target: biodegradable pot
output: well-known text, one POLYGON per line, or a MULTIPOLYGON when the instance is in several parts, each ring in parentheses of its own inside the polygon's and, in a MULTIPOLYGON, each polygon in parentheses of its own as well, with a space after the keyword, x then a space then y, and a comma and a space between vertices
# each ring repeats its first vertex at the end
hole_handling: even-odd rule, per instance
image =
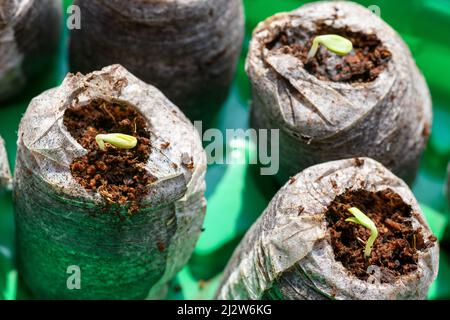
POLYGON ((433 237, 419 205, 407 185, 376 161, 366 158, 330 162, 314 166, 293 177, 276 195, 260 218, 250 229, 234 253, 224 273, 217 297, 221 299, 271 299, 275 297, 281 299, 324 299, 328 298, 341 299, 426 299, 428 289, 438 273, 439 250, 437 243, 417 253, 417 270, 402 276, 392 283, 385 283, 362 280, 349 272, 341 262, 336 261, 327 226, 326 213, 330 204, 338 196, 349 190, 363 189, 372 192, 390 189, 400 196, 405 204, 411 206, 412 212, 410 219, 413 230, 420 230, 424 240, 433 237))
POLYGON ((204 197, 205 185, 206 158, 198 133, 186 117, 159 90, 141 81, 118 64, 84 76, 80 74, 67 76, 60 87, 47 91, 32 100, 20 124, 14 186, 14 203, 17 238, 17 249, 21 274, 33 293, 41 298, 125 299, 162 298, 167 284, 188 260, 201 231, 206 205, 204 197), (149 191, 141 201, 138 211, 130 215, 127 206, 118 204, 110 205, 99 192, 89 192, 75 181, 70 168, 75 159, 86 155, 87 151, 71 136, 63 122, 66 110, 74 105, 84 106, 98 99, 116 103, 136 109, 146 120, 150 129, 151 153, 144 168, 158 179, 149 186, 149 191), (80 269, 81 289, 69 290, 66 282, 74 280, 68 278, 76 267, 80 269))
POLYGON ((120 63, 141 79, 156 86, 191 119, 203 119, 210 118, 214 112, 226 99, 240 53, 244 32, 243 6, 241 0, 216 0, 212 1, 200 0, 143 1, 109 0, 101 0, 85 1, 75 0, 75 4, 80 6, 82 14, 82 29, 71 31, 70 62, 72 71, 89 72, 114 63, 120 63))
POLYGON ((5 189, 11 189, 11 183, 12 181, 10 169, 7 155, 4 141, 0 135, 0 192, 4 190, 5 189))
POLYGON ((29 78, 42 71, 51 59, 57 48, 59 40, 60 25, 62 13, 61 1, 57 0, 0 0, 0 101, 9 98, 20 91, 24 86, 29 78))
MULTIPOLYGON (((310 166, 328 161, 349 158, 356 156, 365 156, 378 160, 408 183, 412 182, 416 174, 420 158, 429 136, 432 116, 430 95, 425 80, 416 65, 407 46, 396 32, 378 17, 362 6, 349 2, 330 2, 323 1, 306 5, 289 13, 280 13, 259 24, 253 34, 246 65, 246 69, 252 85, 253 99, 251 114, 251 123, 254 128, 269 128, 280 129, 280 170, 276 178, 283 184, 289 177, 310 166), (319 76, 309 71, 308 62, 292 52, 297 48, 309 50, 312 39, 317 35, 331 33, 352 36, 359 41, 365 41, 369 48, 376 42, 379 49, 372 58, 378 59, 377 55, 385 53, 391 58, 380 67, 361 74, 369 79, 354 77, 339 81, 339 70, 345 60, 352 69, 352 61, 355 57, 355 51, 344 57, 332 54, 322 47, 317 54, 328 62, 325 67, 318 61, 315 67, 325 69, 329 77, 319 76)), ((365 54, 362 47, 361 52, 363 59, 365 54)))

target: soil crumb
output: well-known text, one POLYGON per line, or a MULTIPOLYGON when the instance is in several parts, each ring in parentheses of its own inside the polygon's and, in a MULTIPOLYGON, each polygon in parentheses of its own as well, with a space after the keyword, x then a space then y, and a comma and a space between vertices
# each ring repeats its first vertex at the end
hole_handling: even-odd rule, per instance
POLYGON ((75 106, 67 109, 64 115, 64 123, 71 135, 88 151, 87 155, 75 159, 70 167, 72 175, 79 184, 89 191, 98 192, 110 204, 127 205, 129 214, 137 213, 139 204, 148 192, 148 185, 157 179, 146 170, 145 165, 151 152, 150 135, 145 118, 136 110, 130 106, 107 102, 102 100, 95 100, 84 106, 75 106), (122 149, 106 144, 106 151, 100 150, 95 140, 97 134, 120 133, 135 136, 139 142, 135 148, 128 150, 122 149))
POLYGON ((423 239, 421 228, 414 230, 411 222, 412 208, 403 201, 400 196, 390 189, 374 193, 364 190, 348 191, 336 197, 328 208, 326 215, 330 237, 336 260, 341 262, 352 274, 363 280, 368 280, 371 275, 369 266, 378 266, 380 271, 378 280, 382 283, 393 283, 399 277, 417 270, 418 252, 433 246, 437 238, 423 239), (363 252, 367 241, 370 235, 370 230, 360 225, 344 221, 348 218, 353 216, 347 211, 352 207, 356 207, 364 213, 376 224, 379 234, 374 244, 370 257, 366 259, 363 252))
POLYGON ((288 54, 292 55, 298 58, 303 62, 305 70, 319 79, 324 81, 343 82, 373 82, 387 66, 388 62, 392 59, 392 54, 382 43, 375 34, 367 34, 359 32, 353 32, 345 28, 341 29, 337 29, 324 25, 319 24, 317 34, 307 36, 303 33, 299 33, 294 30, 282 31, 267 47, 271 50, 275 50, 279 53, 288 54), (332 53, 322 46, 320 48, 316 56, 308 61, 307 56, 315 37, 320 35, 335 34, 345 37, 353 43, 354 50, 346 56, 340 56, 332 53))

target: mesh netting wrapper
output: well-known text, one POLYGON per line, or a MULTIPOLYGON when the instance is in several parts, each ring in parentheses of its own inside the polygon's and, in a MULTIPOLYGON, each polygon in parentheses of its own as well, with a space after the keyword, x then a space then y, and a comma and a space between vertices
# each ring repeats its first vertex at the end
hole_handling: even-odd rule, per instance
POLYGON ((0 139, 0 192, 1 192, 6 189, 10 189, 11 187, 11 181, 12 181, 10 169, 7 155, 4 141, 1 136, 0 139))
MULTIPOLYGON (((364 299, 425 299, 430 285, 436 277, 438 270, 439 252, 438 245, 434 243, 417 251, 416 269, 389 282, 375 281, 369 279, 361 279, 349 271, 342 262, 336 260, 326 216, 327 209, 336 197, 350 190, 363 189, 367 192, 382 192, 387 189, 401 197, 402 201, 411 208, 411 216, 407 220, 415 231, 420 231, 424 240, 433 237, 417 201, 407 185, 376 161, 365 158, 329 162, 311 167, 297 175, 278 192, 260 218, 250 229, 234 253, 224 273, 222 283, 216 296, 221 299, 364 299)), ((417 239, 411 239, 415 246, 419 247, 417 239)), ((396 263, 393 257, 391 262, 387 256, 388 263, 396 263)), ((378 241, 385 241, 383 235, 378 241)))
POLYGON ((85 1, 76 0, 74 4, 80 5, 82 18, 81 30, 72 30, 71 35, 70 62, 72 71, 89 72, 114 63, 120 63, 139 78, 158 87, 166 96, 178 106, 192 119, 201 119, 210 118, 214 112, 226 98, 236 67, 244 34, 243 6, 241 0, 185 0, 151 1, 101 0, 85 1))
POLYGON ((253 97, 251 121, 254 128, 280 128, 280 164, 279 181, 283 183, 291 176, 312 165, 328 161, 360 156, 366 156, 380 161, 396 174, 409 183, 413 180, 417 172, 419 160, 430 133, 432 113, 429 90, 406 45, 397 33, 377 16, 362 6, 349 2, 330 2, 323 1, 306 5, 289 13, 280 13, 259 24, 253 34, 246 67, 252 85, 253 97), (322 47, 317 56, 317 62, 308 62, 305 57, 311 45, 311 39, 321 34, 339 34, 353 40, 355 51, 343 57, 332 54, 322 47), (351 72, 346 78, 344 73, 347 67, 351 72))
POLYGON ((60 0, 0 0, 0 100, 8 98, 18 92, 26 83, 30 77, 42 71, 45 66, 49 63, 56 50, 58 45, 61 16, 62 12, 60 0))
POLYGON ((204 198, 206 159, 198 133, 186 117, 159 90, 141 81, 119 65, 113 65, 85 76, 69 74, 58 88, 49 90, 32 100, 20 124, 14 187, 15 216, 17 237, 17 249, 21 274, 33 293, 42 298, 99 298, 126 299, 159 298, 163 296, 167 284, 189 259, 202 227, 206 203, 204 198), (82 147, 68 131, 64 123, 64 114, 75 105, 82 107, 100 99, 104 102, 135 109, 146 119, 150 133, 150 152, 148 161, 140 167, 156 177, 141 202, 137 211, 131 215, 126 205, 108 203, 100 192, 89 192, 75 181, 70 168, 74 160, 87 154, 87 150, 82 147), (79 270, 81 288, 68 289, 69 270, 79 270))

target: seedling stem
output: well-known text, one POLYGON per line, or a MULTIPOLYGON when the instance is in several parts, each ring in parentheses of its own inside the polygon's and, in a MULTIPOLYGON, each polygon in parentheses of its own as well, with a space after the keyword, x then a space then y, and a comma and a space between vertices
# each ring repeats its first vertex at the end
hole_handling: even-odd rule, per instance
POLYGON ((360 210, 355 207, 353 207, 347 210, 355 217, 353 217, 348 218, 344 221, 349 222, 350 222, 361 225, 367 228, 371 231, 371 234, 369 238, 366 243, 366 248, 365 246, 364 254, 365 258, 369 258, 371 255, 372 248, 375 241, 378 236, 378 231, 374 222, 360 210))

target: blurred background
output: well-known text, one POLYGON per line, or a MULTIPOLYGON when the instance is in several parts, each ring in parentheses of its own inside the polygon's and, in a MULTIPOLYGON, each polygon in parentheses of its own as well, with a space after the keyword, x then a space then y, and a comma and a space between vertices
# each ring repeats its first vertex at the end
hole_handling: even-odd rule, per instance
MULTIPOLYGON (((450 32, 450 0, 362 0, 357 2, 380 13, 381 17, 400 33, 409 46, 430 87, 433 99, 434 117, 433 129, 430 141, 422 161, 420 173, 414 185, 413 190, 423 209, 433 230, 441 244, 441 256, 439 276, 430 291, 429 299, 450 299, 450 234, 449 221, 450 215, 444 193, 444 185, 447 164, 450 159, 450 32)), ((210 299, 217 286, 222 271, 234 249, 246 231, 262 212, 278 188, 269 180, 264 180, 253 173, 253 166, 235 164, 231 165, 210 165, 207 175, 207 191, 208 207, 203 233, 189 263, 178 275, 171 285, 168 299, 210 299)), ((257 23, 278 12, 292 10, 309 1, 291 0, 244 0, 246 15, 246 37, 235 81, 229 97, 215 120, 214 126, 222 130, 229 128, 247 128, 250 93, 248 80, 244 70, 244 64, 251 33, 257 23)), ((14 167, 18 123, 31 99, 45 90, 59 85, 68 71, 67 58, 68 31, 63 21, 59 52, 43 72, 34 78, 24 91, 12 100, 0 103, 0 133, 6 141, 10 163, 14 167)), ((20 280, 13 263, 14 247, 14 231, 11 194, 2 194, 0 198, 0 299, 26 299, 32 297, 20 280)), ((255 149, 245 141, 229 141, 233 157, 245 157, 255 149)), ((71 4, 72 0, 64 0, 64 10, 71 4)))

